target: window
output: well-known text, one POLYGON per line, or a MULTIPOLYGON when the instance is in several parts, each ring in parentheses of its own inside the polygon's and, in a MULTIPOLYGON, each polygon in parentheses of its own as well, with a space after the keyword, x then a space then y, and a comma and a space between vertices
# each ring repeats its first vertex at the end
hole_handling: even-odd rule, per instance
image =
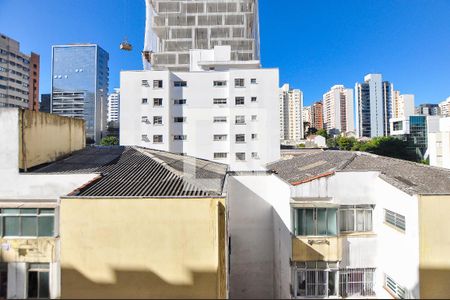
POLYGON ((144 123, 148 123, 148 117, 146 116, 142 116, 141 119, 142 122, 144 123))
POLYGON ((161 98, 154 98, 153 101, 153 106, 157 107, 158 106, 162 106, 163 99, 161 98))
POLYGON ((295 226, 294 231, 296 236, 333 236, 337 235, 337 209, 333 208, 301 208, 299 209, 295 209, 295 226))
POLYGON ((153 88, 163 88, 163 81, 161 80, 153 80, 153 88))
POLYGON ((257 152, 252 152, 251 155, 252 155, 252 159, 259 159, 259 156, 257 152))
POLYGON ((217 98, 213 99, 213 104, 227 104, 227 99, 225 98, 217 98))
POLYGON ((257 134, 251 134, 251 139, 253 140, 257 140, 258 137, 257 134))
POLYGON ((297 264, 297 273, 296 296, 299 297, 322 297, 326 298, 330 296, 337 296, 337 263, 320 261, 313 261, 309 262, 301 262, 297 264))
POLYGON ((174 81, 174 87, 185 87, 187 86, 187 82, 185 81, 174 81))
POLYGON ((340 296, 345 298, 362 297, 375 296, 374 287, 374 276, 375 268, 353 268, 351 269, 340 269, 339 272, 340 296))
POLYGON ((251 84, 256 84, 257 83, 256 78, 251 78, 251 84))
POLYGON ((142 104, 147 104, 148 103, 148 99, 146 98, 142 98, 142 104))
POLYGON ((175 99, 174 102, 175 105, 182 105, 186 104, 186 99, 175 99))
POLYGON ((174 117, 174 122, 177 123, 181 123, 186 122, 186 117, 174 117))
POLYGON ((251 118, 252 121, 257 121, 257 115, 252 115, 251 118))
POLYGON ((235 124, 240 125, 244 125, 245 123, 245 116, 243 115, 237 115, 239 116, 235 116, 235 124))
POLYGON ((49 293, 49 264, 43 263, 30 263, 28 270, 28 298, 38 299, 49 298, 50 294, 49 293))
POLYGON ((148 136, 146 134, 142 134, 144 135, 141 135, 141 140, 144 141, 148 142, 148 136))
POLYGON ((244 105, 245 100, 244 97, 236 97, 235 100, 235 105, 244 105))
POLYGON ((235 87, 245 87, 245 80, 242 78, 236 78, 235 81, 235 87))
POLYGON ((160 125, 164 124, 162 122, 162 116, 154 116, 153 119, 153 124, 156 125, 160 125))
POLYGON ((236 143, 245 143, 245 134, 237 134, 236 133, 235 138, 236 143))
POLYGON ((251 102, 257 102, 257 97, 251 97, 251 102))
POLYGON ((405 288, 401 286, 389 276, 386 273, 385 275, 385 279, 384 286, 387 290, 391 292, 399 298, 401 299, 405 299, 406 295, 406 290, 405 288))
POLYGON ((174 140, 176 141, 180 141, 180 140, 182 141, 187 139, 187 136, 185 135, 174 135, 174 140))
POLYGON ((213 84, 214 87, 226 87, 227 85, 227 81, 214 81, 213 84))
POLYGON ((11 236, 15 236, 36 237, 41 236, 50 237, 54 236, 54 209, 50 208, 46 209, 28 208, 15 209, 11 208, 1 209, 2 227, 3 231, 1 235, 6 237, 11 236))
POLYGON ((214 154, 214 159, 226 159, 227 157, 227 153, 223 152, 217 152, 215 153, 214 154))
POLYGON ((213 122, 216 123, 226 123, 227 121, 227 117, 225 116, 216 116, 218 117, 213 117, 213 122))
POLYGON ((239 152, 235 154, 236 156, 236 160, 241 161, 245 161, 245 153, 243 152, 239 152))
POLYGON ((372 231, 372 216, 373 208, 370 206, 342 206, 340 209, 340 232, 367 232, 372 231))
POLYGON ((0 266, 0 299, 7 299, 7 284, 8 280, 7 273, 7 263, 1 263, 0 266))
POLYGON ((405 221, 405 217, 402 215, 396 213, 389 210, 385 209, 385 213, 384 220, 385 222, 394 226, 403 231, 405 231, 406 226, 405 221))
POLYGON ((153 143, 163 143, 163 135, 153 135, 153 143))
POLYGON ((219 135, 214 135, 214 136, 213 140, 216 141, 226 141, 227 139, 227 135, 225 134, 217 134, 219 135))
MULTIPOLYGON (((142 80, 141 83, 141 85, 145 87, 149 87, 149 83, 148 80, 142 80)), ((76 71, 78 71, 77 69, 76 71)))

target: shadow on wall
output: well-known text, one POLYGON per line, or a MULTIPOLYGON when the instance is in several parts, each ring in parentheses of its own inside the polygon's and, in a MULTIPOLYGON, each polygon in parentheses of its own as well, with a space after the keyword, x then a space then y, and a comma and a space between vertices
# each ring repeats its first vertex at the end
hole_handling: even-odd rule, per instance
POLYGON ((293 260, 298 261, 322 261, 326 258, 325 257, 322 253, 319 252, 312 246, 306 242, 295 237, 292 238, 293 260))
POLYGON ((217 276, 216 272, 192 272, 192 284, 174 284, 167 282, 152 271, 122 270, 114 270, 114 275, 115 281, 110 283, 96 282, 89 279, 75 269, 67 268, 62 268, 61 273, 61 298, 66 299, 137 299, 160 298, 207 298, 212 299, 218 297, 217 276))

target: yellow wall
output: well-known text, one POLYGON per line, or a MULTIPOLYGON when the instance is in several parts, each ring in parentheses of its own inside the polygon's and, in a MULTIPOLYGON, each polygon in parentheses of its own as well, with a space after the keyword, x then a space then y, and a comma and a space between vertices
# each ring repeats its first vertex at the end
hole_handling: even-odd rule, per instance
POLYGON ((19 110, 19 168, 23 169, 54 161, 61 157, 71 153, 71 152, 85 148, 85 129, 84 120, 59 116, 57 115, 27 110, 19 110))
POLYGON ((0 239, 0 244, 2 245, 0 248, 0 262, 26 262, 30 263, 37 262, 56 262, 56 242, 55 238, 49 238, 39 237, 41 238, 27 239, 0 239))
POLYGON ((226 241, 224 199, 75 199, 61 199, 60 220, 61 250, 61 298, 226 298, 226 241))
POLYGON ((337 237, 320 237, 316 238, 310 237, 292 237, 292 251, 293 261, 340 261, 342 258, 342 254, 341 239, 337 237), (312 241, 312 243, 308 242, 312 241))
POLYGON ((420 257, 420 264, 419 268, 420 272, 420 298, 450 298, 450 234, 447 233, 450 228, 450 195, 435 195, 433 196, 420 196, 419 203, 420 257))

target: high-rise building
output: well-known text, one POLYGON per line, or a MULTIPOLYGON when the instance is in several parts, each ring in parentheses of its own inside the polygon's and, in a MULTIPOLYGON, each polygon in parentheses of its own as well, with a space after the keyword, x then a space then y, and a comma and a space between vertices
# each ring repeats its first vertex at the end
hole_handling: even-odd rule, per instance
POLYGON ((312 106, 304 106, 302 112, 302 119, 304 123, 308 123, 311 124, 312 118, 312 106))
POLYGON ((231 60, 231 46, 217 46, 212 50, 191 50, 191 68, 189 72, 175 72, 170 70, 126 71, 121 72, 120 98, 120 145, 134 145, 185 154, 229 164, 232 170, 261 170, 266 163, 279 158, 280 154, 278 118, 278 69, 261 69, 259 62, 246 61, 237 63, 231 60), (211 71, 211 67, 221 71, 211 71))
POLYGON ((419 115, 433 116, 440 115, 440 111, 439 104, 421 104, 417 107, 416 108, 415 112, 418 116, 419 115))
MULTIPOLYGON (((231 46, 231 61, 260 61, 259 46, 258 0, 201 0, 197 1, 175 0, 146 0, 147 12, 145 42, 143 54, 144 69, 148 70, 151 68, 155 70, 169 68, 174 71, 189 71, 190 59, 189 50, 194 49, 212 49, 216 46, 227 45, 231 46)), ((198 59, 199 63, 203 60, 209 61, 208 58, 198 59)))
POLYGON ((320 101, 316 101, 312 106, 312 124, 311 126, 318 130, 323 128, 324 119, 323 118, 323 103, 320 101))
POLYGON ((323 95, 323 112, 324 126, 330 134, 337 134, 349 132, 354 132, 355 128, 354 127, 353 90, 345 88, 343 85, 335 85, 328 92, 323 95))
POLYGON ((450 97, 448 97, 448 98, 440 103, 439 104, 439 105, 441 116, 448 117, 450 116, 450 97))
POLYGON ((424 158, 428 145, 427 137, 428 139, 428 127, 427 116, 421 115, 411 115, 407 117, 397 118, 390 118, 390 135, 407 142, 407 149, 412 159, 420 160, 424 158))
POLYGON ((39 104, 39 111, 49 113, 51 112, 51 94, 42 94, 41 96, 41 100, 39 104))
POLYGON ((414 101, 415 96, 411 94, 400 94, 400 91, 393 91, 392 102, 392 118, 407 118, 410 116, 415 114, 415 110, 414 101))
POLYGON ((119 120, 119 115, 120 95, 120 89, 116 88, 115 88, 113 93, 111 93, 108 97, 108 114, 107 121, 110 122, 118 122, 119 120))
POLYGON ((369 138, 389 135, 389 120, 392 116, 392 97, 393 85, 387 81, 382 81, 382 74, 369 74, 364 77, 364 83, 356 83, 355 88, 356 116, 356 129, 358 137, 369 137, 369 138))
POLYGON ((291 89, 289 84, 284 84, 280 89, 279 93, 280 111, 280 117, 281 127, 280 132, 281 136, 281 140, 288 141, 292 141, 296 142, 304 138, 304 132, 302 116, 303 106, 303 94, 301 90, 297 89, 291 89))
POLYGON ((70 45, 63 45, 53 46, 52 51, 52 97, 51 101, 52 113, 66 116, 82 118, 86 121, 86 136, 89 142, 94 142, 99 143, 102 137, 102 132, 106 131, 107 105, 107 97, 109 85, 109 70, 108 66, 109 54, 99 46, 95 44, 72 44, 70 45))
POLYGON ((29 55, 23 54, 20 50, 20 43, 2 34, 0 34, 0 107, 19 107, 37 111, 39 110, 39 83, 40 61, 40 56, 33 52, 29 55))

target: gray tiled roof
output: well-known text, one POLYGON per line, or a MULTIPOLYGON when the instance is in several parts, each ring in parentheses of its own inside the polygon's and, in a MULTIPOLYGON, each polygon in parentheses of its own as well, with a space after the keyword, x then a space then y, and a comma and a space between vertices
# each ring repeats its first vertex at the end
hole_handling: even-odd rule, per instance
POLYGON ((76 191, 75 196, 111 197, 151 197, 190 196, 221 196, 223 192, 223 187, 227 170, 227 165, 187 156, 161 151, 135 147, 90 147, 74 153, 69 157, 34 171, 36 173, 68 174, 81 173, 100 173, 101 177, 76 191))
POLYGON ((335 171, 379 171, 381 178, 405 192, 411 195, 418 194, 450 194, 450 170, 433 167, 408 161, 381 156, 361 152, 339 151, 330 150, 322 151, 312 151, 306 150, 293 153, 283 153, 282 159, 276 162, 269 164, 268 168, 276 172, 280 178, 292 184, 297 183, 317 177, 335 171))

